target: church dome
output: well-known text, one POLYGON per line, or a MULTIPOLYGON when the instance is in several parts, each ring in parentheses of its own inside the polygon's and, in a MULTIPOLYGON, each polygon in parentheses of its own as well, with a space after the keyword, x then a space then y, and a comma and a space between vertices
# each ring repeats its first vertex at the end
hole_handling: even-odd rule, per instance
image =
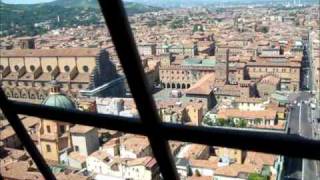
POLYGON ((76 107, 74 103, 71 99, 66 96, 62 94, 52 94, 48 96, 42 103, 44 105, 50 106, 57 107, 65 109, 76 109, 76 107))
POLYGON ((68 97, 60 92, 60 86, 58 82, 54 80, 50 82, 52 83, 51 84, 49 96, 42 102, 42 105, 51 106, 66 109, 76 109, 76 106, 72 100, 68 97))

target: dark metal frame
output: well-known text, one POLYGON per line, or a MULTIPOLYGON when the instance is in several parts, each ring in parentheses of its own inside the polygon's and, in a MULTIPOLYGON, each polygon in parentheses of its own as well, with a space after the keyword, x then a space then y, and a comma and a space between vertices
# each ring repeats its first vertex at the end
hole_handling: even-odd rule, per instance
POLYGON ((315 159, 320 160, 320 141, 312 140, 297 136, 290 136, 285 134, 272 132, 246 131, 235 129, 227 129, 189 126, 177 124, 161 123, 141 64, 140 59, 124 8, 123 4, 121 0, 111 0, 107 1, 99 0, 100 5, 119 57, 128 81, 129 86, 136 103, 141 119, 115 116, 98 114, 87 112, 73 111, 44 106, 8 100, 0 87, 0 107, 26 149, 36 164, 39 170, 46 179, 55 179, 49 167, 32 141, 26 130, 16 114, 22 114, 71 123, 76 124, 80 124, 121 131, 129 133, 144 135, 148 137, 155 157, 159 165, 163 178, 170 180, 179 179, 171 152, 168 143, 169 140, 176 140, 209 145, 222 146, 247 150, 291 156, 295 157, 315 159))

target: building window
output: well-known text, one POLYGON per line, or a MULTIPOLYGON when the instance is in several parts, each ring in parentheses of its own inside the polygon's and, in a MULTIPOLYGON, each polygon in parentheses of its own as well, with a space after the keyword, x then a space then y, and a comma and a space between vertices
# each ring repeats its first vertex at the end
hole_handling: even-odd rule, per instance
POLYGON ((67 64, 65 67, 64 65, 64 69, 67 73, 68 72, 70 71, 70 68, 67 64))
POLYGON ((49 125, 47 125, 46 128, 48 133, 51 133, 51 129, 49 125))
POLYGON ((51 146, 47 144, 46 146, 46 150, 47 152, 51 152, 51 146))
POLYGON ((24 86, 28 86, 28 82, 24 82, 24 86))
POLYGON ((83 88, 82 84, 78 84, 78 88, 81 89, 83 88))
POLYGON ((85 72, 89 72, 89 70, 88 66, 83 66, 83 71, 85 72))
POLYGON ((49 64, 47 67, 47 71, 50 72, 52 71, 52 68, 49 64))
POLYGON ((3 65, 0 65, 0 70, 1 72, 4 68, 3 65))
POLYGON ((75 145, 74 148, 75 151, 78 152, 79 152, 79 146, 75 145))
POLYGON ((32 72, 35 70, 35 66, 33 65, 32 66, 31 64, 30 69, 32 72))
POLYGON ((65 126, 64 125, 60 125, 60 127, 59 125, 60 131, 62 134, 65 133, 65 126))
POLYGON ((14 66, 14 67, 17 72, 19 70, 19 66, 17 65, 14 66))

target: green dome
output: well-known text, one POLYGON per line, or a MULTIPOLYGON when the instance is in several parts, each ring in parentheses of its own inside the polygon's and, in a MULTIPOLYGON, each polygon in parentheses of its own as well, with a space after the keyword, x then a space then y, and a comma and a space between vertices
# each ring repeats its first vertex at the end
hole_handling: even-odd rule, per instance
POLYGON ((76 109, 76 107, 74 103, 71 99, 66 96, 62 94, 50 94, 42 103, 43 105, 57 107, 65 109, 76 109))

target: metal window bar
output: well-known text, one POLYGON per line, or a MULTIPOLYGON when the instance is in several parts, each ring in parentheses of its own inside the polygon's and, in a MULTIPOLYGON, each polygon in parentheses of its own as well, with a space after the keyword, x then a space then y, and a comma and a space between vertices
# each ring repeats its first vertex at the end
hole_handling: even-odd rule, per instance
POLYGON ((67 110, 26 103, 17 102, 8 100, 0 87, 0 107, 28 152, 46 179, 55 179, 53 174, 27 133, 17 114, 22 114, 66 122, 92 126, 148 136, 155 157, 159 165, 162 176, 166 179, 178 179, 177 173, 168 144, 167 140, 174 140, 211 145, 222 146, 247 150, 278 154, 296 157, 315 159, 320 160, 320 141, 312 140, 297 136, 289 136, 285 134, 270 132, 262 132, 200 127, 188 126, 176 124, 161 123, 156 111, 155 104, 149 91, 146 79, 140 63, 140 58, 137 51, 133 37, 122 2, 119 0, 108 1, 108 5, 105 1, 99 0, 100 5, 119 57, 124 69, 126 75, 142 121, 135 118, 130 118, 76 111, 67 110))

